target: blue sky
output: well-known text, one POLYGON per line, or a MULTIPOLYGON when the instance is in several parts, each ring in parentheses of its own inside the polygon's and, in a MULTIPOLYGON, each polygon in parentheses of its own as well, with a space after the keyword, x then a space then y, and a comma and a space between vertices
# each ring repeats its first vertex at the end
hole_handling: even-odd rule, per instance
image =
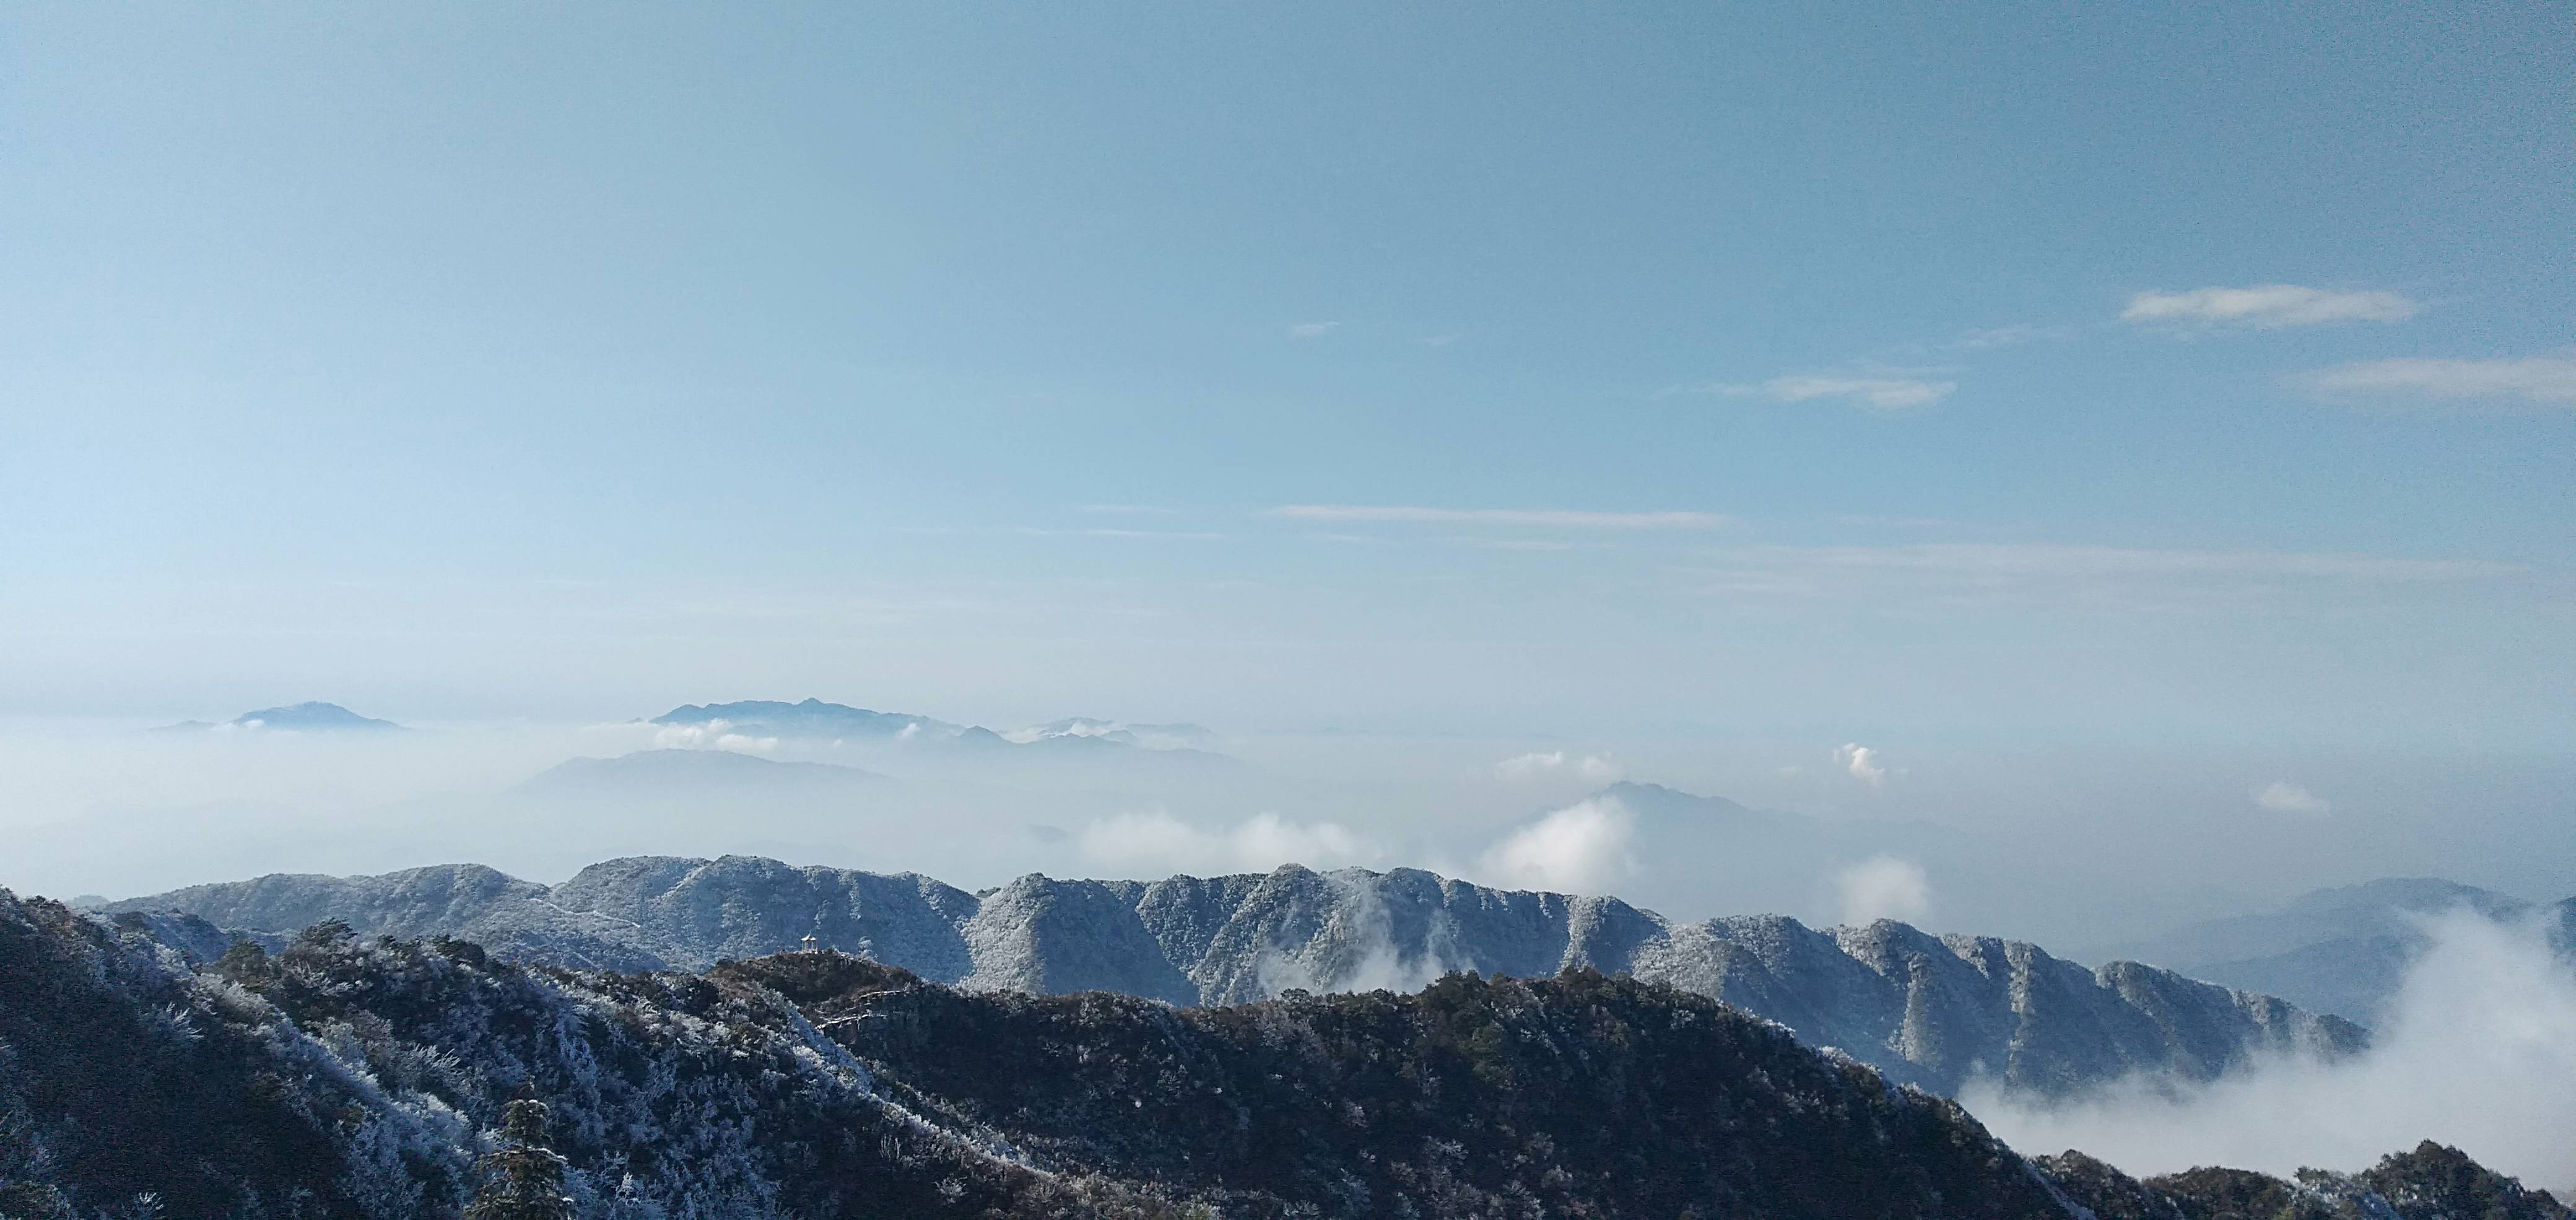
POLYGON ((994 722, 1085 712, 1273 730, 2313 744, 2566 754, 2576 709, 2569 523, 2576 520, 2576 148, 2568 137, 2576 21, 2562 6, 1353 6, 685 7, 47 8, 0 19, 0 387, 0 712, 155 717, 327 697, 410 718, 630 716, 688 700, 811 695, 994 722))

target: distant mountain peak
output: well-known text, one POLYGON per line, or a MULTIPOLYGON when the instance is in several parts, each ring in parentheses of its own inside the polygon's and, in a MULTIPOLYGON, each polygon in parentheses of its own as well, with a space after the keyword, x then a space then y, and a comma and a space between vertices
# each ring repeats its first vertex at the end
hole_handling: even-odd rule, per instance
POLYGON ((808 697, 800 702, 753 700, 681 706, 651 720, 654 724, 695 726, 723 722, 742 732, 802 737, 891 737, 908 733, 928 733, 951 738, 964 732, 966 727, 920 715, 875 711, 808 697))
POLYGON ((217 726, 196 720, 170 726, 164 731, 214 729, 307 732, 376 732, 403 729, 401 725, 390 721, 363 716, 337 704, 320 701, 307 701, 301 703, 251 710, 217 726))
POLYGON ((2147 942, 2112 947, 2113 952, 2248 990, 2281 996, 2308 1009, 2364 1020, 2376 1020, 2393 997, 2409 965, 2431 943, 2422 918, 2462 907, 2489 918, 2515 918, 2533 905, 2512 896, 2440 878, 2400 876, 2314 890, 2266 910, 2192 923, 2147 942))

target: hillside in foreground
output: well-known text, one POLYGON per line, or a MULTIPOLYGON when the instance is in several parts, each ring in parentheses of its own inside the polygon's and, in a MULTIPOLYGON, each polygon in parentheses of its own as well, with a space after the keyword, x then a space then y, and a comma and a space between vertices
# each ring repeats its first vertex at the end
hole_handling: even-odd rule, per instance
POLYGON ((2316 1216, 2563 1218, 2555 1204, 2463 1161, 2421 1151, 2383 1183, 2326 1175, 2293 1184, 2249 1174, 2138 1183, 2078 1157, 2027 1163, 1951 1102, 1898 1086, 1850 1059, 1802 1047, 1782 1028, 1700 995, 1581 969, 1526 983, 1451 976, 1409 998, 1381 991, 1188 1010, 1115 994, 967 993, 839 952, 778 955, 692 973, 621 974, 511 965, 467 941, 364 939, 333 923, 308 930, 274 956, 244 943, 201 971, 149 936, 139 915, 118 920, 0 895, 0 1213, 59 1220, 98 1215, 456 1217, 480 1189, 509 1102, 540 1101, 547 1113, 511 1155, 555 1167, 578 1216, 1021 1217, 2019 1217, 2097 1215, 2235 1216, 2233 1200, 2317 1207, 2316 1216))

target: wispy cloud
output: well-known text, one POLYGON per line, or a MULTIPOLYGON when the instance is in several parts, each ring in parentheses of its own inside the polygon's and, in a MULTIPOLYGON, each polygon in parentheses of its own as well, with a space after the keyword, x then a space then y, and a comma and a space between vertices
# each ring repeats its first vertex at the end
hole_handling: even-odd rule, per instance
POLYGON ((2037 342, 2062 341, 2073 338, 2076 332, 2072 328, 2029 324, 2017 324, 2003 327, 1967 331, 1951 342, 1940 346, 1943 350, 1988 350, 2037 342))
POLYGON ((1463 537, 1448 540, 1464 545, 1487 550, 1526 552, 1559 552, 1574 549, 1574 544, 1558 540, 1517 538, 1483 538, 1463 537))
POLYGON ((1524 782, 1560 776, 1574 776, 1591 783, 1604 783, 1620 779, 1624 770, 1616 759, 1607 754, 1574 755, 1562 750, 1524 753, 1497 763, 1496 772, 1503 779, 1515 782, 1524 782))
POLYGON ((1086 504, 1078 507, 1077 511, 1088 514, 1111 515, 1171 515, 1178 511, 1167 507, 1125 504, 1086 504))
POLYGON ((1284 505, 1268 511, 1271 516, 1313 522, 1370 522, 1420 524, 1479 525, 1604 530, 1710 530, 1730 524, 1724 515, 1692 511, 1627 512, 1611 511, 1511 509, 1458 509, 1416 506, 1313 505, 1284 505))
POLYGON ((1921 571, 1990 577, 2023 577, 2240 575, 2399 582, 2447 581, 2512 575, 2526 570, 2517 565, 2478 560, 2399 558, 2344 553, 2130 548, 2052 544, 1980 544, 1942 543, 1895 546, 1758 547, 1733 549, 1722 554, 1750 562, 1824 569, 1921 571))
POLYGON ((1224 540, 1228 535, 1215 532, 1191 531, 1162 531, 1100 527, 1071 529, 1058 529, 1039 527, 1019 527, 1016 532, 1025 536, 1042 537, 1081 537, 1131 539, 1204 541, 1224 540))
POLYGON ((1558 810, 1520 828, 1489 849, 1481 859, 1479 871, 1488 882, 1543 890, 1578 893, 1603 893, 1637 868, 1630 849, 1635 830, 1636 816, 1615 797, 1600 797, 1558 810))
POLYGON ((1918 923, 1931 912, 1931 889, 1926 871, 1916 863, 1886 855, 1879 855, 1839 871, 1834 880, 1841 899, 1843 923, 1862 926, 1883 918, 1918 923))
POLYGON ((1094 821, 1074 838, 1084 859, 1106 868, 1204 873, 1268 870, 1288 862, 1329 869, 1373 859, 1377 848, 1349 828, 1330 821, 1299 823, 1265 811, 1231 826, 1205 828, 1181 821, 1163 810, 1119 814, 1094 821))
POLYGON ((2133 296, 2120 316, 2126 322, 2149 324, 2274 328, 2365 321, 2389 323, 2407 320, 2422 310, 2421 304, 2396 293, 2381 291, 2339 291, 2283 284, 2242 287, 2209 287, 2180 292, 2145 291, 2133 296))
POLYGON ((1845 400, 1883 412, 1933 405, 1957 390, 1957 382, 1906 376, 1854 376, 1800 375, 1776 377, 1760 383, 1721 383, 1704 387, 1702 392, 1726 396, 1767 398, 1774 401, 1795 403, 1816 400, 1845 400))
POLYGON ((1704 563, 1676 568, 1676 575, 1697 581, 1701 593, 1733 602, 1841 600, 1890 608, 1905 606, 1991 607, 2013 605, 2163 610, 2247 605, 2266 599, 2332 590, 2483 587, 2500 590, 2536 575, 2528 566, 2484 560, 2400 557, 2348 553, 2127 548, 2052 544, 1939 544, 1876 546, 1752 546, 1703 550, 1704 563))
POLYGON ((2548 406, 2576 407, 2576 357, 2562 355, 2489 360, 2404 358, 2350 364, 2311 375, 2307 383, 2316 392, 2333 395, 2361 394, 2412 398, 2446 402, 2479 399, 2515 399, 2548 406))
POLYGON ((2258 807, 2271 812, 2316 816, 2322 816, 2331 812, 2332 803, 2303 787, 2283 781, 2276 781, 2254 791, 2253 800, 2258 807))
POLYGON ((1295 338, 1307 339, 1323 337, 1338 329, 1344 323, 1335 320, 1305 322, 1292 325, 1289 329, 1289 334, 1295 338))

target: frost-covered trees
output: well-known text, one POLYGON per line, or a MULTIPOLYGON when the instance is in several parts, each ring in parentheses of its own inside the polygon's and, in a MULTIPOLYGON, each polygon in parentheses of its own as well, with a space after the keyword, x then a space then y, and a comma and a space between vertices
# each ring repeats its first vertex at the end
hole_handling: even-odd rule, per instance
POLYGON ((573 1200, 564 1193, 565 1160, 546 1146, 547 1105, 537 1100, 520 1099, 507 1105, 501 1131, 502 1147, 483 1159, 484 1182, 466 1213, 468 1220, 570 1220, 573 1200))

